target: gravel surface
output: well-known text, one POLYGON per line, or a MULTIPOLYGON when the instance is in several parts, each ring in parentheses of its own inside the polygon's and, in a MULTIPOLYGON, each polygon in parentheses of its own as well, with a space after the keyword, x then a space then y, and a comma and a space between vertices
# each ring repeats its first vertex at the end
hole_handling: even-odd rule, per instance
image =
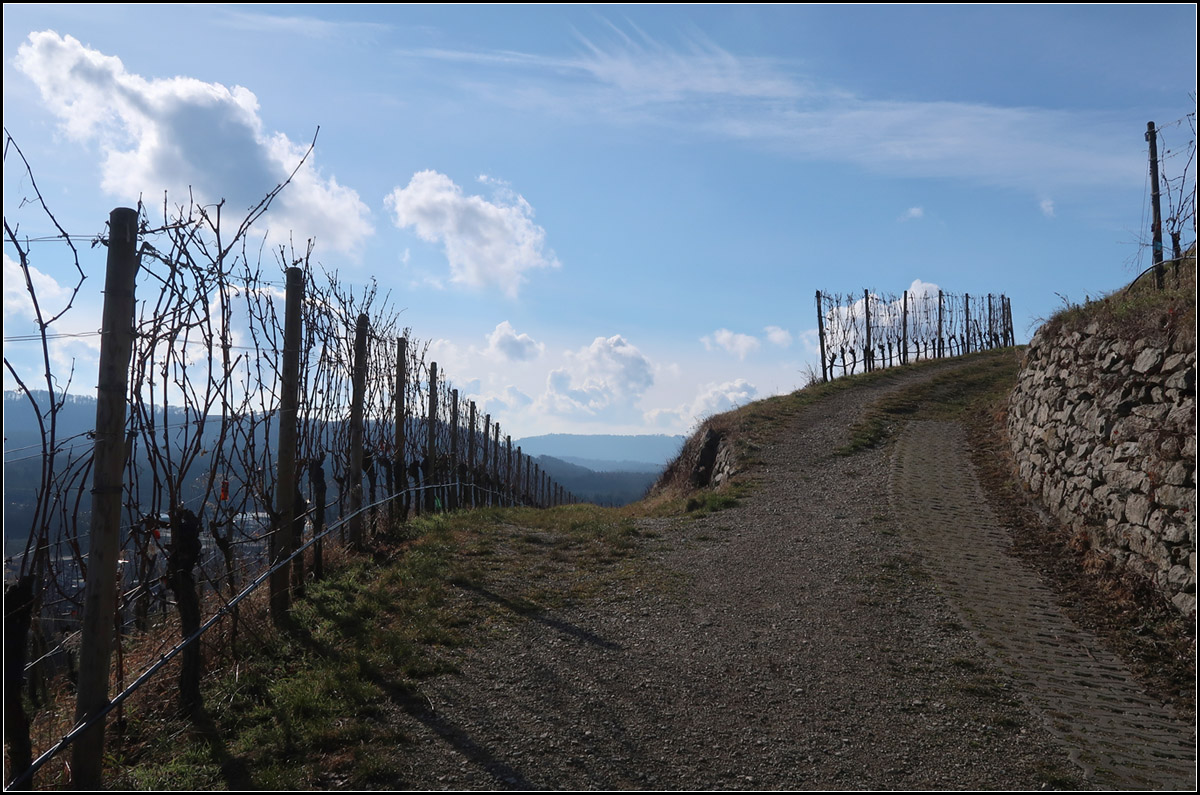
MULTIPOLYGON (((752 490, 736 507, 688 520, 640 520, 641 529, 658 537, 638 550, 652 576, 616 578, 601 594, 480 628, 480 639, 458 660, 459 673, 425 681, 417 698, 397 696, 393 716, 412 742, 392 787, 422 789, 1073 789, 1127 786, 1134 780, 1098 761, 1096 747, 1081 755, 1079 736, 1049 717, 1064 704, 1033 697, 1019 657, 995 652, 993 629, 984 630, 947 581, 954 574, 927 542, 922 514, 896 495, 892 448, 835 456, 864 407, 886 392, 929 375, 917 373, 836 395, 802 411, 758 451, 752 490)), ((485 588, 460 589, 459 597, 504 606, 517 592, 516 584, 499 576, 485 588)), ((1186 784, 1186 751, 1160 780, 1140 766, 1136 784, 1153 788, 1186 784)), ((1160 729, 1187 747, 1195 736, 1166 718, 1160 729)), ((961 449, 944 447, 953 469, 970 467, 961 449)), ((1019 564, 996 551, 987 566, 1016 568, 1019 564)), ((980 503, 977 491, 946 499, 980 503)))

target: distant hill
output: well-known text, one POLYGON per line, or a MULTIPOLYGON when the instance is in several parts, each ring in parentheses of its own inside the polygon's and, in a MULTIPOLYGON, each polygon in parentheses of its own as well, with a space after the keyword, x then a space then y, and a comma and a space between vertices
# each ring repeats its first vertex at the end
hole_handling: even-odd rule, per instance
POLYGON ((619 506, 641 499, 657 479, 660 468, 653 471, 609 471, 599 472, 554 457, 541 455, 534 458, 540 468, 561 484, 579 500, 605 506, 619 506))
POLYGON ((681 436, 655 435, 605 435, 550 434, 515 440, 514 446, 520 445, 524 453, 534 456, 551 456, 560 460, 580 464, 596 471, 646 472, 660 470, 678 454, 686 437, 681 436))

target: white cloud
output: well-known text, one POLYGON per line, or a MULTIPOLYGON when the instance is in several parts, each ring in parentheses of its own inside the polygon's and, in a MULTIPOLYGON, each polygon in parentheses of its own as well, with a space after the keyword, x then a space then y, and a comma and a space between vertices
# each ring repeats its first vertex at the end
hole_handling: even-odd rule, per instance
POLYGON ((1045 217, 1050 218, 1055 217, 1055 211, 1054 200, 1047 198, 1040 201, 1039 207, 1045 217))
POLYGON ((502 321, 488 337, 488 346, 484 354, 492 358, 499 358, 509 361, 527 361, 537 358, 544 349, 544 344, 537 342, 527 334, 518 334, 508 321, 502 321))
POLYGON ((442 243, 450 268, 452 281, 475 288, 497 287, 514 298, 532 270, 560 266, 554 254, 545 247, 545 230, 533 222, 533 209, 525 199, 503 186, 498 192, 494 203, 477 196, 468 196, 448 177, 430 169, 415 173, 406 187, 396 189, 385 198, 385 204, 394 215, 394 224, 400 228, 412 228, 422 240, 442 243))
MULTIPOLYGON (((121 60, 86 47, 73 37, 46 31, 32 33, 18 51, 15 64, 36 84, 47 107, 59 117, 67 134, 76 141, 97 143, 102 151, 102 189, 130 203, 145 195, 152 205, 165 189, 174 204, 185 202, 189 189, 204 204, 227 200, 225 215, 236 224, 247 211, 287 178, 309 147, 264 129, 256 96, 246 87, 230 87, 186 77, 151 79, 127 72, 121 60)), ((311 156, 276 201, 260 228, 272 227, 283 240, 289 231, 299 238, 316 237, 322 246, 354 254, 373 231, 368 210, 355 191, 319 174, 311 156)))
POLYGON ((567 416, 589 417, 625 415, 633 405, 654 383, 653 365, 639 350, 618 334, 608 338, 597 337, 590 346, 566 354, 566 366, 551 371, 547 378, 546 390, 539 402, 541 408, 546 411, 567 416))
POLYGON ((760 344, 758 339, 752 336, 734 332, 723 328, 716 331, 710 336, 701 337, 701 341, 708 350, 723 349, 735 355, 743 361, 748 354, 757 350, 760 344))
POLYGON ((791 333, 785 329, 777 326, 767 326, 764 330, 766 333, 768 341, 775 345, 784 348, 789 347, 793 340, 791 333))
POLYGON ((932 283, 926 283, 919 279, 915 279, 907 290, 910 296, 920 297, 936 295, 940 291, 940 287, 936 284, 932 283))
MULTIPOLYGON (((18 262, 3 254, 3 307, 5 318, 19 317, 31 320, 36 320, 33 302, 28 290, 25 277, 18 262)), ((44 319, 48 319, 63 310, 73 291, 62 286, 52 277, 39 271, 36 267, 29 265, 29 279, 32 284, 44 319)))
POLYGON ((918 220, 924 217, 924 209, 918 206, 916 207, 911 207, 900 216, 899 220, 902 222, 912 220, 918 220))
POLYGON ((647 423, 659 428, 681 431, 693 425, 698 421, 706 417, 724 412, 753 401, 758 395, 758 389, 747 380, 739 378, 733 381, 707 384, 701 387, 692 401, 681 405, 675 409, 656 409, 645 413, 644 418, 647 423))

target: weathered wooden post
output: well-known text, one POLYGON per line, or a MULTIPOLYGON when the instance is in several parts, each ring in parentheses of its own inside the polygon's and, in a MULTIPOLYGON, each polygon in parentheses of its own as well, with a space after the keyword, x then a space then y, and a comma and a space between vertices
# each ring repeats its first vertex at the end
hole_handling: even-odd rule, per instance
POLYGON ((270 554, 272 566, 280 566, 270 575, 270 614, 274 625, 281 626, 285 623, 291 600, 289 586, 290 568, 288 564, 279 565, 293 550, 293 532, 296 516, 297 453, 299 374, 299 360, 302 332, 302 311, 304 288, 303 269, 291 266, 286 273, 284 341, 280 379, 278 435, 275 526, 271 535, 270 554))
POLYGON ((437 471, 436 460, 437 393, 437 362, 431 362, 429 370, 429 389, 427 423, 426 456, 427 465, 425 476, 425 504, 426 510, 432 512, 436 505, 436 495, 433 486, 436 480, 435 472, 437 471))
POLYGON ((1155 125, 1153 121, 1147 123, 1147 130, 1145 137, 1149 145, 1152 216, 1152 260, 1154 275, 1155 287, 1161 291, 1164 287, 1165 277, 1161 214, 1161 204, 1158 165, 1157 140, 1155 125))
POLYGON ((395 374, 395 388, 394 407, 395 423, 394 442, 395 446, 394 481, 396 492, 392 497, 402 523, 407 520, 409 497, 405 493, 408 489, 408 473, 405 452, 407 425, 407 337, 397 337, 397 356, 395 374))
POLYGON ((493 458, 495 474, 496 493, 496 503, 499 507, 503 505, 503 489, 501 477, 500 452, 500 426, 498 422, 494 424, 494 439, 493 458))
POLYGON ((908 292, 906 289, 903 294, 902 303, 902 346, 900 354, 900 361, 902 365, 908 364, 908 292))
POLYGON ((826 363, 826 345, 821 294, 821 290, 816 291, 817 317, 822 376, 822 383, 829 381, 826 363))
POLYGON ((504 482, 505 486, 505 493, 507 496, 509 506, 513 504, 512 496, 513 484, 513 452, 511 435, 506 435, 506 457, 504 482))
POLYGON ((349 481, 349 543, 358 550, 365 548, 364 533, 364 521, 361 513, 363 505, 363 423, 365 387, 367 364, 367 339, 369 319, 364 312, 357 317, 352 376, 351 414, 349 427, 350 445, 350 459, 346 474, 349 481))
POLYGON ((449 469, 450 473, 450 494, 448 507, 452 510, 459 508, 459 492, 461 485, 459 476, 458 442, 459 430, 458 426, 459 414, 459 394, 457 389, 452 389, 451 394, 450 457, 449 469))
POLYGON ((971 349, 970 338, 971 327, 969 294, 964 293, 965 332, 964 336, 965 342, 965 348, 960 347, 960 354, 969 354, 971 349))
POLYGON ((865 332, 866 338, 866 345, 864 353, 864 372, 870 372, 873 368, 873 356, 871 332, 870 298, 868 290, 864 289, 865 332))
POLYGON ((939 289, 938 298, 937 342, 936 345, 937 358, 944 358, 945 350, 943 333, 944 319, 943 296, 943 291, 939 289))
MULTIPOLYGON (((139 262, 136 255, 138 220, 137 210, 119 207, 110 212, 107 264, 102 319, 93 462, 92 508, 87 580, 85 585, 75 724, 93 719, 108 705, 108 686, 115 624, 117 563, 120 541, 120 519, 126 446, 125 430, 128 377, 134 334, 135 286, 139 262)), ((79 789, 99 789, 102 784, 104 721, 100 718, 76 740, 72 753, 72 786, 79 789)))
POLYGON ((471 506, 476 508, 478 504, 476 488, 476 468, 475 459, 476 437, 476 406, 474 401, 469 401, 469 419, 467 465, 468 477, 471 489, 471 506))
POLYGON ((482 432, 481 441, 481 461, 480 470, 482 474, 486 491, 484 498, 485 505, 491 506, 493 503, 491 484, 493 480, 492 474, 489 470, 489 450, 491 446, 489 442, 489 433, 491 425, 490 413, 485 415, 482 432))

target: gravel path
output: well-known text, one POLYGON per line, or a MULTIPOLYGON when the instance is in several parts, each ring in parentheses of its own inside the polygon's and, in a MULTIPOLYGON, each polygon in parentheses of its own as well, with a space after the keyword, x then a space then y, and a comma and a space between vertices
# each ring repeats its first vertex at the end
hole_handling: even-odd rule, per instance
POLYGON ((957 423, 915 421, 901 435, 894 458, 892 491, 894 506, 922 550, 926 566, 1000 667, 1018 682, 1022 696, 1071 747, 1071 758, 1097 783, 1123 789, 1195 789, 1195 733, 1145 693, 1116 657, 1065 617, 1052 594, 1029 568, 1014 565, 1007 553, 1011 541, 992 513, 970 469, 961 465, 967 458, 963 429, 957 423))
MULTIPOLYGON (((664 541, 647 551, 656 570, 676 574, 674 588, 633 580, 584 603, 489 627, 488 641, 471 648, 460 663, 461 674, 427 681, 420 700, 397 698, 395 717, 414 741, 392 787, 427 789, 1021 789, 1106 787, 1133 779, 1094 774, 1096 748, 1080 749, 1081 735, 1046 717, 1069 709, 1061 702, 1032 697, 1021 659, 987 648, 1006 631, 975 628, 975 618, 948 583, 956 565, 937 563, 940 550, 925 540, 904 485, 926 463, 917 463, 911 433, 898 449, 906 457, 894 470, 888 449, 835 456, 865 405, 923 374, 909 374, 823 401, 803 411, 760 452, 753 493, 736 507, 692 521, 644 520, 664 541)), ((459 596, 504 605, 512 595, 501 581, 459 596)), ((1171 743, 1169 777, 1146 785, 1168 786, 1180 782, 1178 744, 1171 743)), ((1046 678, 1066 692, 1079 685, 1075 678, 1053 679, 1054 660, 1047 662, 1046 678)), ((945 454, 952 470, 967 467, 962 451, 951 446, 945 454)), ((966 493, 946 509, 982 503, 976 493, 966 493)), ((1158 718, 1146 735, 1176 731, 1158 718)), ((1012 568, 1020 564, 1005 558, 984 565, 1012 568)), ((1103 676, 1119 670, 1119 663, 1104 661, 1103 676)), ((1135 746, 1144 738, 1135 731, 1127 740, 1135 746)), ((1008 632, 1030 635, 1019 625, 1008 632)))

